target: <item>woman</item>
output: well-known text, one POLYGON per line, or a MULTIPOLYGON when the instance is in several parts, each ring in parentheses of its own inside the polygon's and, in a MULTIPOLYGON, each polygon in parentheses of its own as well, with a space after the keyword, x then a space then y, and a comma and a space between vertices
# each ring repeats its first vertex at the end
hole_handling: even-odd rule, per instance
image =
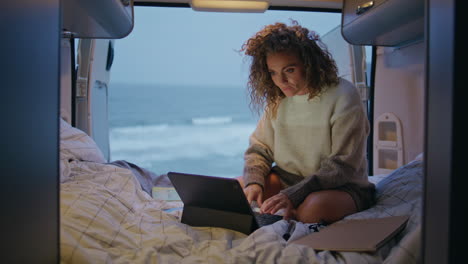
POLYGON ((375 188, 367 179, 366 141, 369 131, 369 125, 364 108, 356 88, 349 82, 337 76, 337 68, 330 54, 320 47, 317 35, 293 21, 291 26, 281 23, 266 26, 243 45, 241 51, 252 58, 248 85, 251 99, 251 106, 258 111, 264 107, 264 113, 251 137, 249 146, 245 153, 245 163, 243 177, 239 179, 249 202, 256 201, 260 206, 261 212, 273 214, 284 208, 284 219, 294 218, 302 222, 313 223, 323 222, 328 223, 334 222, 348 215, 368 208, 373 205, 375 188))

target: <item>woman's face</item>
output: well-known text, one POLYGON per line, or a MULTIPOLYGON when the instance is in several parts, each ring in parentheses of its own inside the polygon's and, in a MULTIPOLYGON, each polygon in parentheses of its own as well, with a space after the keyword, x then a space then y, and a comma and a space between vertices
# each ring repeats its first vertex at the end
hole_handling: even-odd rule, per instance
POLYGON ((272 53, 267 55, 266 60, 267 66, 271 77, 276 86, 278 86, 284 94, 285 96, 289 97, 297 95, 303 95, 308 93, 308 91, 305 80, 305 71, 304 66, 298 56, 293 53, 285 52, 278 52, 276 53, 272 53))

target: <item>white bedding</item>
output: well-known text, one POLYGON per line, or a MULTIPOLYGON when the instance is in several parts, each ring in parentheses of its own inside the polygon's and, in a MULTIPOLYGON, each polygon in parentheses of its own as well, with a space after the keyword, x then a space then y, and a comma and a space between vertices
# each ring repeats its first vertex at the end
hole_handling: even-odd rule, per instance
MULTIPOLYGON (((60 195, 61 225, 60 242, 62 263, 381 263, 385 261, 392 263, 417 263, 420 239, 422 182, 422 161, 416 161, 400 168, 377 183, 377 205, 367 210, 350 216, 348 218, 374 218, 395 215, 411 215, 409 223, 404 231, 374 254, 323 251, 317 252, 310 248, 285 242, 282 238, 287 226, 286 221, 280 221, 272 225, 261 228, 248 236, 241 233, 221 228, 199 227, 191 227, 181 223, 177 217, 162 211, 174 206, 161 200, 154 200, 147 192, 143 191, 139 182, 130 170, 110 164, 106 164, 101 153, 94 142, 84 133, 70 126, 62 120, 61 127, 61 145, 60 158, 61 174, 60 195)), ((308 225, 298 222, 290 241, 309 232, 308 225)))

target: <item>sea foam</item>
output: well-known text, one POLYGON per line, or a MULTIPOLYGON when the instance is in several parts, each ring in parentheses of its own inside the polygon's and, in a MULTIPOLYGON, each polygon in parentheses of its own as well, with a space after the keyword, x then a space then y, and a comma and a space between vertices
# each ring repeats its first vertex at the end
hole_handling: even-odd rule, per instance
POLYGON ((255 128, 255 124, 229 123, 222 125, 218 122, 215 126, 211 121, 204 124, 199 123, 196 125, 158 125, 127 127, 113 128, 110 132, 110 145, 114 160, 127 157, 139 157, 140 161, 145 162, 145 160, 157 160, 161 161, 174 160, 184 158, 200 158, 213 156, 222 157, 227 157, 242 156, 248 145, 248 138, 255 128))
POLYGON ((210 117, 206 118, 192 118, 192 123, 195 125, 214 125, 227 124, 232 122, 232 117, 210 117))

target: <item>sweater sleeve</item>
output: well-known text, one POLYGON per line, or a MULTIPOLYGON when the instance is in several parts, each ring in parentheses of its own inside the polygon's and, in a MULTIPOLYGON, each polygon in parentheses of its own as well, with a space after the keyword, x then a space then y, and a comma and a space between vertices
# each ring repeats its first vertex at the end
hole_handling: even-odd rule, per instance
POLYGON ((365 156, 367 142, 366 142, 369 131, 369 123, 366 114, 360 104, 358 104, 351 107, 351 108, 332 118, 331 123, 331 141, 332 143, 330 155, 321 159, 319 171, 305 178, 300 182, 280 192, 286 194, 296 208, 310 193, 320 190, 336 188, 354 180, 358 181, 363 175, 367 175, 367 160, 365 156))
POLYGON ((273 162, 273 152, 270 146, 273 141, 273 129, 270 121, 264 114, 259 121, 255 130, 249 138, 249 146, 244 155, 244 162, 243 177, 245 186, 256 183, 263 187, 266 175, 269 173, 273 162))

